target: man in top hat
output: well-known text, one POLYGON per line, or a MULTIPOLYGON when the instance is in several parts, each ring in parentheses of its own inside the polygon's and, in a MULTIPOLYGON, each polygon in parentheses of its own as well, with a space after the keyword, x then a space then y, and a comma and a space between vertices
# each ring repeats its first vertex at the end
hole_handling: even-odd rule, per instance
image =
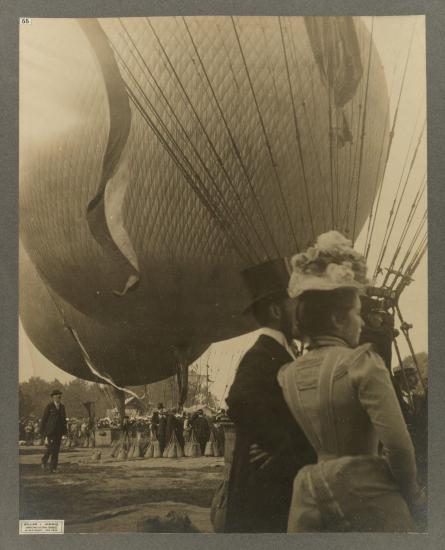
POLYGON ((235 424, 236 440, 228 487, 225 532, 286 532, 294 478, 301 467, 316 460, 315 453, 287 407, 277 380, 277 373, 282 365, 295 359, 290 343, 297 335, 295 321, 295 303, 287 294, 289 275, 285 262, 281 260, 273 260, 244 270, 242 276, 253 300, 245 312, 252 314, 261 328, 258 339, 241 360, 227 399, 228 415, 235 424))
POLYGON ((49 468, 51 472, 57 471, 59 453, 62 436, 67 434, 67 425, 65 407, 61 402, 62 392, 57 389, 51 392, 52 401, 46 406, 41 423, 41 435, 44 439, 47 447, 45 453, 42 458, 42 469, 46 470, 48 466, 48 461, 50 458, 50 464, 49 468))
POLYGON ((197 440, 200 446, 202 455, 206 454, 205 453, 205 448, 210 436, 210 427, 208 422, 204 414, 203 409, 199 409, 195 414, 192 420, 192 426, 197 440))

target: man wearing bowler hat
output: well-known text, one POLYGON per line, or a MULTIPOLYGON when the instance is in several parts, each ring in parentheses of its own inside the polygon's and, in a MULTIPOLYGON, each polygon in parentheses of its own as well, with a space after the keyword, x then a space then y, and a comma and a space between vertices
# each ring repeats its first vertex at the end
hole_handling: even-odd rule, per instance
POLYGON ((41 423, 41 436, 45 439, 46 449, 41 462, 43 471, 48 469, 48 461, 50 458, 50 463, 49 470, 54 473, 57 469, 58 463, 58 458, 62 436, 67 434, 67 427, 65 407, 61 402, 62 392, 56 388, 50 394, 52 401, 46 406, 41 423))
POLYGON ((277 381, 277 373, 282 365, 295 359, 290 345, 293 338, 297 336, 295 322, 295 300, 289 298, 287 291, 289 276, 285 260, 277 259, 260 264, 241 272, 244 282, 251 295, 251 301, 245 313, 253 315, 260 327, 258 339, 241 360, 227 399, 229 416, 235 425, 236 440, 228 487, 225 532, 286 532, 294 477, 302 466, 316 461, 316 455, 288 409, 277 381))

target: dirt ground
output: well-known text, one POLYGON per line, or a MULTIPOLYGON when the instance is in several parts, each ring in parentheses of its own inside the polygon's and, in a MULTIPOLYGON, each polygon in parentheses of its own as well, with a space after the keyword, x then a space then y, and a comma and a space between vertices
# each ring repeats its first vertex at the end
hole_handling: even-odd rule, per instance
POLYGON ((59 456, 59 471, 51 474, 42 471, 39 464, 44 447, 21 447, 20 452, 20 519, 65 519, 65 532, 79 533, 102 532, 135 532, 138 520, 151 516, 164 516, 168 511, 186 512, 197 529, 202 532, 213 532, 210 520, 210 507, 212 498, 223 475, 223 458, 208 457, 172 459, 137 459, 118 461, 110 457, 111 449, 100 449, 102 456, 100 462, 91 462, 92 449, 63 450, 59 456))

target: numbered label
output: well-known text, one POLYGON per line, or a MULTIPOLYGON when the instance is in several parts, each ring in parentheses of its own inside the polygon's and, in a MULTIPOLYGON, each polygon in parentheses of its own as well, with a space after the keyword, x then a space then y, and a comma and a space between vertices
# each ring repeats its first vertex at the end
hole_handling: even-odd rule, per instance
POLYGON ((32 18, 26 17, 20 17, 20 19, 19 20, 21 25, 31 25, 32 23, 32 18))

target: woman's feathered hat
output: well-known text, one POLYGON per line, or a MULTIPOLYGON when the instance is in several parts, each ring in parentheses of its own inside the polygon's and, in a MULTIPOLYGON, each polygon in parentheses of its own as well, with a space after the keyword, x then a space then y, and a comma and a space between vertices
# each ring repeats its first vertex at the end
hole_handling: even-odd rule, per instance
POLYGON ((367 267, 364 256, 352 248, 352 242, 337 231, 330 231, 319 236, 314 246, 310 247, 304 252, 293 256, 290 263, 292 268, 288 289, 289 296, 293 298, 297 297, 309 290, 333 290, 339 288, 364 288, 368 283, 366 276, 367 267))

